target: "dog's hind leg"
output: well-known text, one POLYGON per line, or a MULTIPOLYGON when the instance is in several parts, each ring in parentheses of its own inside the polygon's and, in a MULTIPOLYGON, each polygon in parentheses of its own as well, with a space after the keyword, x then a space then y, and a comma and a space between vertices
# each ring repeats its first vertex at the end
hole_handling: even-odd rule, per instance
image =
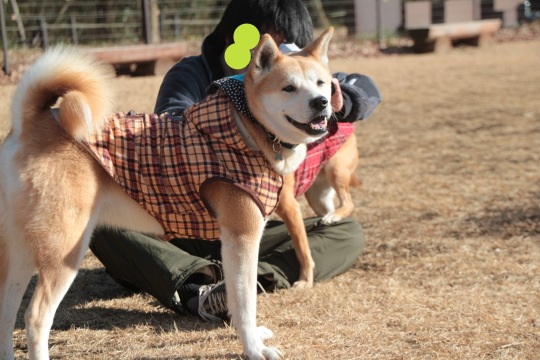
POLYGON ((317 215, 322 217, 330 213, 333 213, 335 209, 334 205, 335 191, 331 184, 324 167, 317 176, 315 180, 306 192, 305 197, 311 207, 317 215))
POLYGON ((353 182, 353 175, 358 163, 358 153, 356 137, 351 135, 336 154, 331 158, 318 175, 315 181, 305 194, 307 200, 318 216, 323 216, 322 222, 329 224, 339 221, 351 215, 354 209, 354 204, 350 192, 350 187, 353 182), (338 204, 337 208, 334 207, 334 199, 337 194, 338 204))
POLYGON ((358 164, 358 154, 357 141, 355 136, 350 136, 340 149, 329 161, 325 166, 324 170, 328 177, 330 183, 332 187, 336 192, 339 205, 333 212, 329 213, 323 218, 323 222, 330 223, 339 221, 351 215, 354 210, 354 205, 350 191, 350 187, 353 182, 353 174, 358 164))
MULTIPOLYGON (((75 277, 88 246, 94 226, 91 225, 94 221, 82 221, 81 216, 77 216, 79 221, 66 219, 62 226, 51 226, 57 233, 48 232, 49 236, 38 240, 42 244, 36 256, 38 279, 34 293, 25 315, 25 320, 27 333, 28 353, 30 359, 48 359, 48 344, 49 332, 52 325, 54 316, 59 305, 75 277)), ((67 211, 62 215, 69 216, 67 211)))
POLYGON ((8 174, 13 174, 12 170, 2 166, 7 163, 6 158, 2 157, 7 152, 3 152, 0 156, 0 204, 0 360, 10 360, 14 358, 13 343, 12 338, 18 310, 28 284, 35 269, 34 263, 30 247, 24 240, 23 233, 12 219, 13 207, 8 206, 8 193, 14 194, 14 190, 6 185, 10 182, 6 179, 8 174))
POLYGON ((34 263, 29 249, 24 241, 16 241, 23 238, 12 233, 7 234, 0 223, 0 359, 5 360, 14 358, 13 345, 12 338, 18 310, 23 296, 34 271, 34 263), (9 245, 7 241, 9 235, 9 245))

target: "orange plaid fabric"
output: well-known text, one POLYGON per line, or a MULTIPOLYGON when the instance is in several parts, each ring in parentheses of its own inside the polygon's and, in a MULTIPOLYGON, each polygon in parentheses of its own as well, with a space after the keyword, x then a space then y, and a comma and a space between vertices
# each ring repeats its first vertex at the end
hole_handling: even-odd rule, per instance
POLYGON ((264 217, 270 216, 277 205, 282 186, 282 177, 274 171, 262 153, 251 151, 243 141, 237 129, 232 116, 230 98, 221 90, 186 110, 184 118, 174 117, 168 114, 143 114, 129 115, 118 113, 110 116, 107 126, 100 132, 87 138, 86 145, 108 173, 124 190, 132 198, 161 224, 165 231, 164 239, 183 238, 218 240, 220 235, 219 225, 212 215, 200 193, 201 187, 212 181, 218 180, 230 182, 248 193, 258 205, 264 217))

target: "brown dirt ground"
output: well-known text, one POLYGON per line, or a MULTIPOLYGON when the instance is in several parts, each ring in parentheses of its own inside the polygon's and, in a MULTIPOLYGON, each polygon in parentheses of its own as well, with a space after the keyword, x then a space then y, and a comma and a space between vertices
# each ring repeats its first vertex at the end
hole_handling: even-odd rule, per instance
MULTIPOLYGON (((488 48, 458 47, 448 54, 403 55, 334 59, 333 70, 369 73, 379 86, 385 100, 370 119, 357 127, 361 161, 357 173, 364 183, 352 193, 357 206, 353 216, 363 224, 367 239, 366 250, 349 272, 307 291, 283 291, 258 297, 258 322, 274 330, 276 337, 266 343, 282 348, 289 359, 537 359, 540 350, 540 104, 538 99, 540 87, 540 40, 501 43, 488 48)), ((52 359, 238 359, 242 349, 233 331, 226 326, 204 323, 192 317, 180 317, 164 309, 148 295, 128 293, 109 278, 97 260, 89 253, 75 282, 58 311, 49 342, 52 359)), ((141 78, 120 78, 114 81, 119 110, 151 111, 161 77, 141 78)), ((22 310, 14 334, 17 357, 25 357, 25 335, 22 310)), ((0 119, 8 119, 8 104, 14 86, 0 86, 0 119)), ((7 133, 8 123, 0 123, 0 138, 7 133)))

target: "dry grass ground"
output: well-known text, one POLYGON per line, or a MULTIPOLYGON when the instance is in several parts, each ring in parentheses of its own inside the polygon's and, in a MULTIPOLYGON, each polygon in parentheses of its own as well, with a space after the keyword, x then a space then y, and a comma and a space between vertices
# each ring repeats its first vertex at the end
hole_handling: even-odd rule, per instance
MULTIPOLYGON (((540 100, 540 41, 498 44, 487 49, 459 48, 446 55, 433 54, 393 56, 365 59, 333 59, 333 70, 369 73, 379 86, 385 99, 371 119, 357 127, 361 159, 358 175, 362 178, 363 187, 353 192, 357 207, 354 215, 364 226, 367 240, 366 249, 351 271, 308 291, 285 291, 259 296, 259 323, 269 326, 277 336, 267 343, 280 347, 290 359, 538 359, 540 352, 540 100)), ((50 342, 52 359, 237 359, 242 350, 233 331, 225 326, 200 322, 192 317, 180 317, 160 307, 150 296, 129 293, 112 281, 92 255, 88 253, 80 273, 58 311, 50 342)), ((119 110, 151 111, 161 78, 115 79, 119 110)), ((0 138, 7 133, 8 102, 14 87, 0 87, 0 138)), ((16 355, 25 357, 25 334, 21 310, 15 333, 16 355)))

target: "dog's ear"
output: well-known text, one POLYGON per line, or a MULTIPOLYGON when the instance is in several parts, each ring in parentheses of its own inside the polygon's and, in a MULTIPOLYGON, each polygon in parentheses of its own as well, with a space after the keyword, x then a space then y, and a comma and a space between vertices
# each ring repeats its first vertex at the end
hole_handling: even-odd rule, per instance
POLYGON ((266 34, 262 36, 262 37, 259 43, 254 52, 252 62, 252 72, 257 76, 263 75, 269 71, 278 59, 282 55, 274 41, 270 35, 266 34))
POLYGON ((317 59, 326 66, 328 66, 328 47, 334 31, 334 27, 330 27, 325 31, 314 41, 305 47, 305 48, 301 51, 307 55, 311 55, 317 59))

